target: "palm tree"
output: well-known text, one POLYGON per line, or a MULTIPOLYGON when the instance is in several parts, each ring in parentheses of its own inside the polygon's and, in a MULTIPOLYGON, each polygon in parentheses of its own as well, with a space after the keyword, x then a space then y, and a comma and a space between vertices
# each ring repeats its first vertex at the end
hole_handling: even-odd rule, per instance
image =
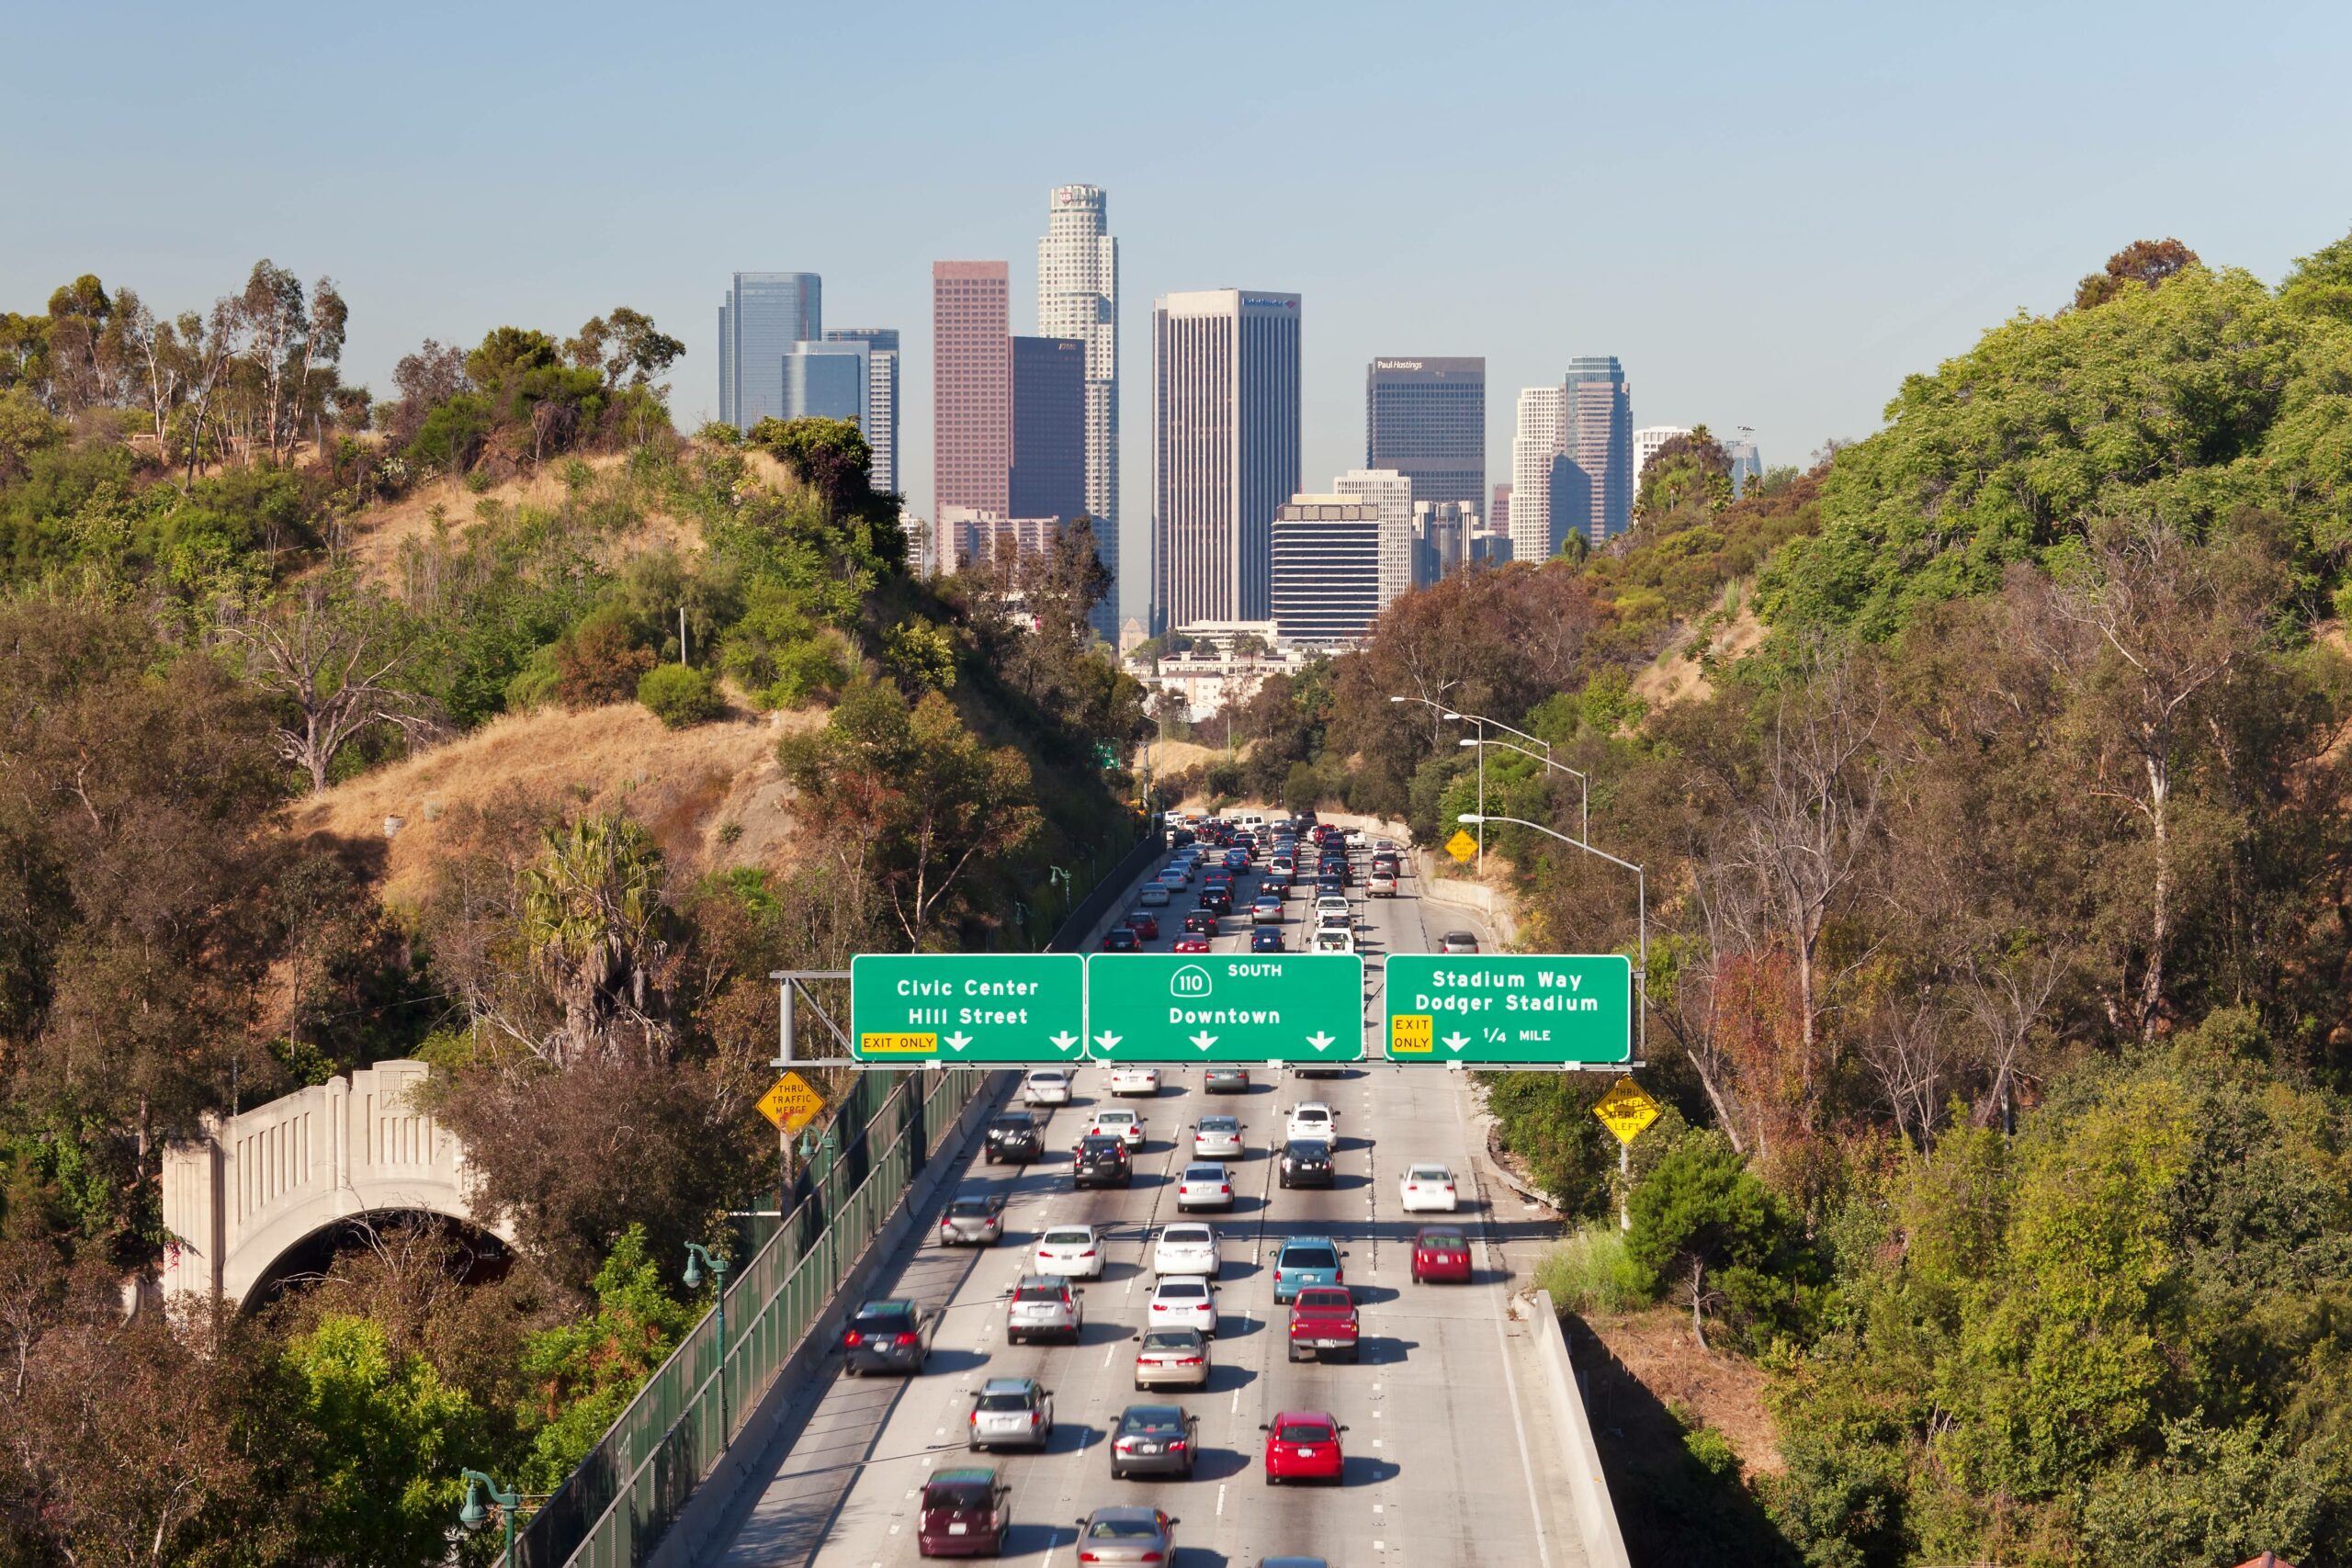
POLYGON ((653 1027, 645 1010, 650 969, 666 953, 662 897, 663 874, 662 852, 641 826, 617 814, 605 814, 546 830, 543 854, 523 873, 523 931, 534 970, 564 1009, 564 1022, 551 1052, 559 1066, 569 1066, 593 1050, 614 1054, 613 1025, 625 1018, 653 1027))

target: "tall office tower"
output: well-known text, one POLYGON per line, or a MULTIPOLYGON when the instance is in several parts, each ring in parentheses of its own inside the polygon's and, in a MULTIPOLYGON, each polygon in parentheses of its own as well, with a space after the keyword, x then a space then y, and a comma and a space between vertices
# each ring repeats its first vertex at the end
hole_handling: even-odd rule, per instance
POLYGON ((1119 625, 1118 581, 1121 557, 1119 533, 1118 242, 1107 232, 1107 199, 1102 188, 1085 184, 1056 187, 1050 198, 1048 232, 1038 243, 1038 334, 1080 340, 1085 344, 1085 510, 1094 520, 1102 561, 1112 575, 1113 592, 1095 611, 1095 630, 1115 641, 1119 625))
POLYGON ((719 308, 719 421, 747 431, 763 417, 782 416, 782 360, 799 342, 821 338, 821 278, 814 273, 735 272, 727 299, 719 308))
POLYGON ((1379 604, 1384 607, 1414 586, 1414 535, 1415 482, 1407 476, 1391 469, 1359 469, 1335 478, 1332 492, 1363 501, 1377 507, 1382 522, 1379 561, 1379 604))
POLYGON ((1477 508, 1459 502, 1414 502, 1415 585, 1418 589, 1431 586, 1461 570, 1469 558, 1471 538, 1482 530, 1477 508))
POLYGON ((814 417, 854 422, 863 429, 867 421, 869 400, 869 351, 864 344, 819 341, 796 344, 784 357, 781 367, 782 419, 814 417))
POLYGON ((1153 320, 1153 629, 1157 632, 1194 622, 1269 619, 1272 526, 1276 511, 1298 490, 1300 472, 1300 295, 1233 289, 1173 293, 1156 300, 1153 320))
MULTIPOLYGON (((1583 525, 1589 542, 1596 547, 1631 527, 1633 491, 1633 448, 1629 386, 1615 356, 1573 357, 1565 378, 1560 451, 1574 462, 1589 482, 1590 502, 1583 525)), ((1571 520, 1553 518, 1555 539, 1564 539, 1571 520)))
POLYGON ((1651 457, 1669 440, 1675 437, 1693 434, 1689 428, 1668 425, 1640 428, 1633 432, 1633 480, 1637 492, 1641 474, 1651 457))
POLYGON ((1487 524, 1489 530, 1508 534, 1510 525, 1511 504, 1514 486, 1508 482, 1499 482, 1493 487, 1492 505, 1488 513, 1487 524))
POLYGON ((1007 321, 1008 265, 1003 261, 936 261, 933 265, 934 519, 949 505, 966 506, 1003 518, 1009 516, 1012 392, 1007 321))
POLYGON ((1555 386, 1522 389, 1519 396, 1514 440, 1509 520, 1515 560, 1540 562, 1549 558, 1556 546, 1550 509, 1553 459, 1560 451, 1563 388, 1555 386))
POLYGON ((1749 482, 1761 477, 1763 471, 1758 448, 1752 440, 1739 439, 1722 443, 1730 465, 1730 475, 1733 484, 1735 500, 1741 495, 1749 482))
POLYGON ((1395 470, 1411 481, 1413 501, 1460 501, 1477 507, 1485 493, 1485 360, 1481 357, 1375 358, 1368 367, 1366 388, 1367 468, 1395 470))
POLYGON ((828 330, 823 336, 827 343, 863 343, 868 350, 867 412, 863 429, 872 452, 869 480, 877 491, 899 494, 899 333, 897 329, 854 328, 828 330))
POLYGON ((1012 380, 1012 427, 1008 515, 1016 518, 1053 517, 1068 524, 1086 510, 1085 343, 1076 338, 1015 337, 1011 340, 1012 380))
POLYGON ((1278 507, 1270 527, 1272 615, 1284 641, 1309 646, 1340 647, 1361 639, 1380 610, 1379 572, 1384 521, 1377 504, 1341 494, 1298 494, 1278 507))

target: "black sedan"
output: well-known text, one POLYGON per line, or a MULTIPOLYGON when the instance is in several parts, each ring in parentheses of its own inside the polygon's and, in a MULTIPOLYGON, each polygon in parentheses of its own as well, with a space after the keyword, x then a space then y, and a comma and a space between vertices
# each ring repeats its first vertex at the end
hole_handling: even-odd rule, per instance
POLYGON ((1293 1139, 1283 1145, 1280 1165, 1280 1185, 1285 1189, 1303 1186, 1333 1187, 1335 1179, 1330 1144, 1321 1139, 1293 1139))
POLYGON ((988 1163, 1032 1163, 1044 1153, 1044 1137, 1041 1126, 1034 1116, 1024 1111, 1004 1112, 991 1119, 986 1129, 985 1158, 988 1163))
POLYGON ((1114 1430, 1108 1447, 1112 1479, 1120 1480, 1137 1473, 1169 1474, 1188 1478, 1193 1474, 1197 1450, 1197 1419, 1177 1405, 1135 1404, 1125 1407, 1114 1430))
POLYGON ((844 1371, 853 1376, 871 1371, 912 1375, 922 1372, 936 1330, 938 1316, 909 1300, 867 1301, 857 1309, 843 1332, 844 1371))

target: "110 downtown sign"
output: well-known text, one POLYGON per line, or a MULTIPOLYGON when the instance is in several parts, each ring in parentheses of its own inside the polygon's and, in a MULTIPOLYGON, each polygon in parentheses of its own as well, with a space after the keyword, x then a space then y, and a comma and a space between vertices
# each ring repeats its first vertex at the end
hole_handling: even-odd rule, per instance
MULTIPOLYGON (((1189 1063, 1342 1064, 1363 1060, 1363 962, 1353 954, 865 954, 852 961, 852 1054, 871 1065, 1047 1066, 1080 1061, 1161 1065, 1189 1063)), ((1614 1064, 1631 1059, 1632 963, 1623 955, 1395 955, 1385 964, 1380 1056, 1396 1065, 1548 1066, 1614 1064)))

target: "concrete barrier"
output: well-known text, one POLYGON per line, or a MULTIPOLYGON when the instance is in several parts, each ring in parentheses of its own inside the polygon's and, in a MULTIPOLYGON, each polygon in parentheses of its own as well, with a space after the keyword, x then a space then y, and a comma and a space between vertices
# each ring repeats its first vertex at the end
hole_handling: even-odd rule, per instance
POLYGON ((1527 1297, 1546 1377, 1563 1435, 1564 1484, 1575 1513, 1589 1568, 1631 1568, 1583 1401, 1570 1362, 1557 1309, 1547 1291, 1539 1289, 1527 1297))
POLYGON ((1519 941, 1519 924, 1510 895, 1481 884, 1444 876, 1435 854, 1426 850, 1413 851, 1416 872, 1420 881, 1415 892, 1428 904, 1473 911, 1485 920, 1504 947, 1515 948, 1519 941))

